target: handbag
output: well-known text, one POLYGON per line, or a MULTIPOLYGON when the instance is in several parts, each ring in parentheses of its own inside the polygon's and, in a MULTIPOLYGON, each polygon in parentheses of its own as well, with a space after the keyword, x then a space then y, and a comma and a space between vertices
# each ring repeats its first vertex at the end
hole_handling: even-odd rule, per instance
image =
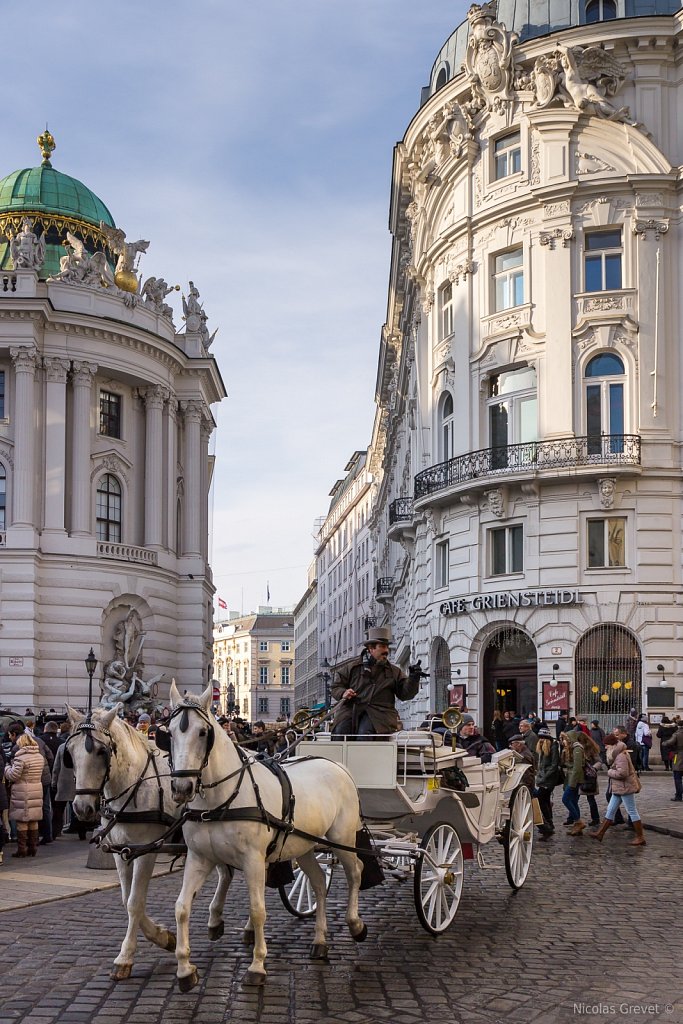
POLYGON ((580 783, 579 790, 583 795, 595 795, 598 791, 597 769, 590 763, 585 761, 584 768, 584 782, 580 783))
POLYGON ((642 739, 642 744, 647 748, 652 748, 652 734, 645 734, 642 739))

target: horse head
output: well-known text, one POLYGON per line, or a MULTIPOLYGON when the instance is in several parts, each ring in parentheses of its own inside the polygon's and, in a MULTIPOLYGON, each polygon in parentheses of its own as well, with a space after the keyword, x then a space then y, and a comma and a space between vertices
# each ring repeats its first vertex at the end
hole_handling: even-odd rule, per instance
POLYGON ((93 821, 98 817, 101 794, 110 774, 112 757, 115 752, 115 745, 109 730, 121 705, 117 704, 112 710, 97 709, 87 717, 66 705, 71 731, 64 747, 63 758, 64 767, 74 770, 76 788, 73 806, 76 817, 86 821, 93 821))
POLYGON ((211 683, 200 696, 180 695, 174 679, 170 689, 170 696, 172 712, 169 723, 171 758, 171 789, 173 798, 177 804, 185 804, 194 797, 204 769, 208 762, 215 738, 215 721, 211 713, 212 687, 211 683))

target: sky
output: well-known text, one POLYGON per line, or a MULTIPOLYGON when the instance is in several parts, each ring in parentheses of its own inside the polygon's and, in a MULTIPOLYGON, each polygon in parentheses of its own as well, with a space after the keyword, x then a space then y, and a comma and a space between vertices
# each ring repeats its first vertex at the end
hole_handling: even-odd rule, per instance
MULTIPOLYGON (((262 605, 293 606, 303 595, 314 550, 314 521, 328 511, 330 490, 354 451, 368 446, 371 437, 379 340, 386 313, 390 249, 388 219, 393 149, 416 112, 435 57, 470 5, 460 0, 290 0, 191 0, 121 0, 114 6, 64 0, 55 4, 11 5, 2 11, 5 46, 1 176, 41 162, 35 139, 48 122, 57 144, 52 166, 81 180, 103 200, 130 239, 144 237, 152 242, 141 266, 143 276, 162 276, 186 292, 189 278, 198 286, 211 330, 219 329, 212 348, 230 396, 213 411, 216 419, 212 565, 217 593, 231 610, 248 612, 262 605), (37 44, 24 48, 27 33, 37 44)), ((180 295, 174 295, 176 329, 181 329, 180 295)))

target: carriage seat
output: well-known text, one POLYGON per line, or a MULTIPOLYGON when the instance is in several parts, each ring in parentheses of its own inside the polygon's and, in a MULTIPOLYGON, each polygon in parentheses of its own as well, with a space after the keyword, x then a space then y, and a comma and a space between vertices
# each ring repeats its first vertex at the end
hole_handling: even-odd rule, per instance
POLYGON ((398 749, 397 765, 399 773, 426 775, 433 775, 445 767, 450 767, 466 759, 466 751, 462 750, 453 751, 450 744, 444 745, 442 734, 420 730, 411 730, 397 733, 396 738, 398 749))

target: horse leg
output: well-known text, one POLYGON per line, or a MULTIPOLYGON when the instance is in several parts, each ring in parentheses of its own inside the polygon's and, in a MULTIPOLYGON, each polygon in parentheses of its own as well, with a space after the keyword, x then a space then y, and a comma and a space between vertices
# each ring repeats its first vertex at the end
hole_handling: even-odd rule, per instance
POLYGON ((217 887, 209 909, 208 930, 208 938, 212 941, 219 939, 224 933, 223 911, 228 889, 234 876, 234 870, 230 865, 217 864, 218 882, 217 887))
POLYGON ((114 981, 125 980, 130 976, 137 944, 137 920, 133 920, 128 906, 131 886, 132 882, 133 866, 132 862, 126 862, 119 855, 115 855, 115 862, 121 889, 122 902, 128 913, 128 923, 127 930, 118 955, 115 960, 110 976, 114 981))
POLYGON ((144 935, 149 941, 163 949, 171 951, 175 951, 175 933, 158 924, 147 914, 146 903, 149 885, 157 857, 156 852, 137 858, 133 863, 133 875, 132 886, 128 901, 129 916, 138 913, 140 927, 144 935))
POLYGON ((190 961, 189 923, 193 900, 213 868, 213 863, 192 850, 188 849, 181 890, 175 905, 177 932, 176 950, 178 983, 181 992, 188 992, 199 982, 198 970, 190 961))
POLYGON ((254 926, 250 915, 243 929, 242 936, 243 945, 250 947, 254 945, 255 935, 254 926))
POLYGON ((327 961, 330 949, 327 944, 326 891, 325 875, 315 856, 315 852, 312 849, 297 858, 298 863, 309 879, 314 890, 316 898, 315 930, 313 942, 310 953, 310 959, 327 961))
POLYGON ((242 867, 249 894, 250 916, 247 928, 252 927, 254 935, 253 959, 242 981, 244 986, 260 986, 265 983, 266 973, 264 962, 267 954, 264 931, 266 918, 265 899, 265 861, 263 856, 256 851, 250 856, 244 860, 242 867))
MULTIPOLYGON (((362 870, 361 862, 355 854, 347 851, 337 851, 337 856, 342 865, 347 880, 349 895, 345 919, 351 935, 355 942, 363 942, 367 936, 367 927, 360 917, 358 900, 362 870)), ((346 844, 351 845, 347 837, 346 844)))

